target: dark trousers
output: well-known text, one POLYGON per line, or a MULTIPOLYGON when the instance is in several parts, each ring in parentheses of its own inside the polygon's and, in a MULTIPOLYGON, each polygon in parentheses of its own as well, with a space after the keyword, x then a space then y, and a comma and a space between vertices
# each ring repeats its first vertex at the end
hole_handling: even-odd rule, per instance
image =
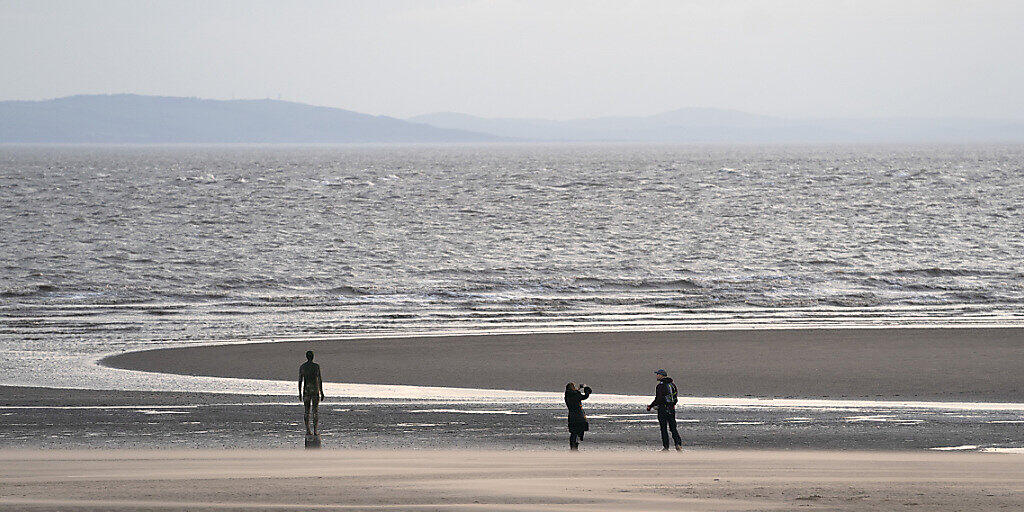
POLYGON ((669 430, 671 431, 672 439, 676 446, 682 446, 682 441, 677 429, 674 407, 659 406, 657 412, 663 445, 665 449, 669 449, 669 430))
POLYGON ((577 450, 579 445, 579 441, 585 436, 583 432, 576 433, 571 431, 569 441, 571 450, 577 450))

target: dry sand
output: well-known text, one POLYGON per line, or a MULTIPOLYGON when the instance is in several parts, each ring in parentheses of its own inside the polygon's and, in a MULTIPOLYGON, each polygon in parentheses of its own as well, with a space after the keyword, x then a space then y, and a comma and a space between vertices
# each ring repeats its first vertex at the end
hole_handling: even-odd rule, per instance
POLYGON ((1011 455, 967 453, 702 451, 660 453, 656 452, 474 451, 293 451, 0 451, 0 510, 479 510, 615 511, 714 510, 996 510, 1024 508, 1024 458, 1011 455))
POLYGON ((103 363, 115 367, 183 374, 285 380, 295 379, 305 350, 314 349, 327 381, 352 383, 395 384, 546 391, 559 391, 568 379, 590 383, 600 393, 647 394, 653 390, 652 369, 667 368, 676 377, 683 394, 691 396, 870 398, 955 401, 1024 402, 1024 385, 1019 368, 1024 367, 1024 328, 880 329, 820 329, 622 332, 426 337, 331 340, 165 349, 124 354, 109 358, 103 363))

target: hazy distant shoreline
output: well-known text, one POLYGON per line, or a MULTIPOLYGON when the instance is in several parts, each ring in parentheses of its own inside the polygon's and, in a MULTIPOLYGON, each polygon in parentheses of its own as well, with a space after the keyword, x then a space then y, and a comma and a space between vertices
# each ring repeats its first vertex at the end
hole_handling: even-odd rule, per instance
POLYGON ((0 142, 71 143, 282 143, 421 142, 476 142, 499 141, 563 142, 760 143, 943 142, 1024 142, 1024 120, 962 118, 788 119, 717 108, 682 108, 648 116, 597 117, 566 120, 480 117, 461 113, 445 112, 420 115, 405 119, 365 114, 348 110, 270 99, 216 100, 199 98, 116 94, 108 95, 80 95, 37 101, 0 101, 0 142))

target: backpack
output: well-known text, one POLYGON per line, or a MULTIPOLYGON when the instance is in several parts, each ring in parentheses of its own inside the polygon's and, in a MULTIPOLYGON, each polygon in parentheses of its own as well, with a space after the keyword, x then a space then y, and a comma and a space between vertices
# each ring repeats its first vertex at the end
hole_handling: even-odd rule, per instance
POLYGON ((664 403, 667 405, 676 405, 678 401, 677 389, 674 383, 666 383, 667 388, 664 397, 664 403))

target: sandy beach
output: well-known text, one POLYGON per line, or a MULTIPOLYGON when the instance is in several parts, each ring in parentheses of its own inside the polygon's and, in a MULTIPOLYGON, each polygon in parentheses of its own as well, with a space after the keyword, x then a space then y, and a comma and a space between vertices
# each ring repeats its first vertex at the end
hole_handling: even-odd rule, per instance
MULTIPOLYGON (((636 404, 589 404, 591 428, 580 453, 567 452, 564 407, 549 403, 497 403, 331 397, 321 407, 323 451, 302 450, 301 406, 290 396, 77 390, 0 386, 0 415, 7 424, 0 437, 0 510, 696 510, 993 510, 1018 508, 1024 500, 1024 457, 1006 452, 1021 449, 1019 411, 865 407, 733 407, 681 405, 677 413, 686 450, 660 454, 655 418, 636 404)), ((329 381, 545 390, 559 389, 568 375, 619 393, 648 393, 653 386, 651 367, 668 366, 690 395, 1020 401, 1016 369, 1023 361, 1020 329, 841 329, 592 333, 326 340, 168 349, 123 354, 104 361, 114 367, 198 375, 292 380, 303 351, 314 349, 329 381)))
POLYGON ((723 510, 940 510, 986 511, 1017 508, 1024 497, 1024 458, 995 454, 729 451, 691 451, 665 454, 589 451, 576 454, 550 451, 327 450, 323 451, 0 451, 0 510, 459 510, 700 511, 723 510))
POLYGON ((923 328, 885 329, 790 329, 591 332, 579 333, 347 339, 244 344, 151 350, 118 355, 105 359, 102 364, 120 368, 193 375, 284 380, 294 380, 305 350, 315 350, 326 381, 542 391, 559 391, 569 379, 587 383, 600 393, 649 394, 653 388, 652 369, 668 368, 686 396, 841 398, 1001 402, 1024 402, 1024 384, 1019 377, 1024 361, 1024 328, 923 328))

